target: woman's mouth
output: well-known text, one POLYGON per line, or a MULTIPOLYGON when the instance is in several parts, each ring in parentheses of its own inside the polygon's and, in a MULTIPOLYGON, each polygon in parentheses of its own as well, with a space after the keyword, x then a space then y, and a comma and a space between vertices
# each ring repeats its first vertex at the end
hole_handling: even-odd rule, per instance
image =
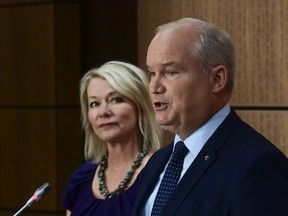
POLYGON ((114 123, 103 123, 105 124, 101 124, 100 123, 99 128, 107 128, 112 126, 116 124, 114 123))

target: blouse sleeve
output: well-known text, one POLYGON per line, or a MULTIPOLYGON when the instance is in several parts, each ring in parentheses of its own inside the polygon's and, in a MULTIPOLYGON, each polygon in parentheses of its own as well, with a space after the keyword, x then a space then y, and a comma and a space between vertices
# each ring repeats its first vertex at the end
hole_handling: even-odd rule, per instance
POLYGON ((76 201, 78 194, 82 187, 84 183, 94 177, 94 175, 96 168, 96 164, 91 163, 87 162, 74 171, 66 185, 62 198, 62 206, 66 209, 71 211, 76 201))

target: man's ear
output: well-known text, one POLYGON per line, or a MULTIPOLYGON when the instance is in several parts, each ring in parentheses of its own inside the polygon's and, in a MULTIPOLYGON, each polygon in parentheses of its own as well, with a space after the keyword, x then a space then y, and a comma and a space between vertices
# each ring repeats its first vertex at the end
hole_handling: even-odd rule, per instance
POLYGON ((215 93, 217 93, 225 89, 225 88, 227 84, 228 76, 228 72, 226 68, 222 65, 214 66, 210 73, 211 82, 212 84, 212 91, 215 93))

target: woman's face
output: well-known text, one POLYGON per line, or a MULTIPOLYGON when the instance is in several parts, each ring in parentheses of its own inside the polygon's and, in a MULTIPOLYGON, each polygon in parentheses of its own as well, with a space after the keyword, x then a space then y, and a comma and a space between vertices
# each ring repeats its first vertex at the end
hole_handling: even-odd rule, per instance
POLYGON ((137 111, 135 106, 132 101, 122 95, 113 88, 108 82, 108 81, 102 78, 96 77, 97 78, 92 78, 87 88, 88 104, 88 118, 91 125, 96 135, 102 140, 109 143, 124 142, 134 136, 132 135, 138 136, 137 121, 137 111))

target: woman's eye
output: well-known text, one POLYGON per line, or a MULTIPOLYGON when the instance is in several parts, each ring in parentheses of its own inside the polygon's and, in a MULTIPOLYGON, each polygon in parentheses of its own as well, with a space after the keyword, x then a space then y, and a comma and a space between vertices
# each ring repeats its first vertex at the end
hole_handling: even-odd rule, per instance
POLYGON ((99 103, 94 101, 90 103, 89 106, 91 108, 99 106, 99 103))
POLYGON ((123 98, 119 97, 113 97, 113 99, 112 97, 110 101, 113 103, 122 103, 124 101, 123 98))

